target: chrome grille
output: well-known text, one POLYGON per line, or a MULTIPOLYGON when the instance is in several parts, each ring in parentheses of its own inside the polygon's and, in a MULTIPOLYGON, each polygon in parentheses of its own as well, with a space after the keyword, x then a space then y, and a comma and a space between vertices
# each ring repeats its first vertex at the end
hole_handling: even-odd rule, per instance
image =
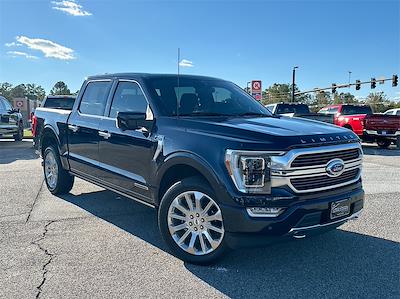
POLYGON ((306 154, 296 157, 292 163, 291 162, 291 167, 305 167, 319 165, 328 163, 331 160, 337 158, 341 159, 344 161, 348 161, 356 159, 360 157, 361 153, 360 149, 349 149, 345 150, 323 153, 306 154))
POLYGON ((328 187, 332 185, 336 185, 345 183, 349 181, 356 179, 360 171, 359 169, 355 169, 344 172, 340 176, 336 177, 330 177, 326 175, 301 178, 290 179, 291 183, 297 190, 320 189, 318 188, 328 187))
POLYGON ((275 156, 271 157, 271 187, 281 187, 288 186, 296 193, 303 193, 327 190, 351 184, 359 180, 361 175, 362 159, 362 151, 360 143, 350 143, 348 144, 328 146, 313 148, 294 149, 281 156, 275 156), (344 169, 341 175, 334 177, 328 175, 327 170, 328 163, 334 159, 342 159, 344 164, 344 169))

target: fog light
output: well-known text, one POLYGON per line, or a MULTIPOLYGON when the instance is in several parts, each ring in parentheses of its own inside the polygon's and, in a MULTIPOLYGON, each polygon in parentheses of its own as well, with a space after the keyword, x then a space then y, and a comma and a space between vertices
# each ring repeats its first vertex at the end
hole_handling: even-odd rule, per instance
POLYGON ((276 217, 280 215, 284 210, 284 208, 279 208, 271 207, 273 208, 267 207, 250 207, 252 208, 247 208, 247 213, 252 217, 276 217))

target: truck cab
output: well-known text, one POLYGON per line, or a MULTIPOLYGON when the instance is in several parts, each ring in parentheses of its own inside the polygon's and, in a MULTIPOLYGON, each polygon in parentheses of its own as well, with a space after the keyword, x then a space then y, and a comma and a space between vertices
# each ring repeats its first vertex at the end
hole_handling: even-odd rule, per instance
POLYGON ((367 105, 340 104, 332 105, 325 107, 318 111, 318 113, 334 116, 334 124, 338 126, 346 128, 353 131, 356 134, 361 137, 364 132, 363 121, 367 114, 368 115, 373 114, 371 107, 367 105))

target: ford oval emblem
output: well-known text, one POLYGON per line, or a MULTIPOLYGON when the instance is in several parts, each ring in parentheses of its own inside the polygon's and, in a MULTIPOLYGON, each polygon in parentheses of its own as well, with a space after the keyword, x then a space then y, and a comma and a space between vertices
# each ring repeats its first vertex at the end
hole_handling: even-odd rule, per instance
POLYGON ((328 162, 326 168, 327 175, 331 177, 335 177, 339 176, 343 173, 345 165, 343 160, 341 159, 333 159, 328 162))

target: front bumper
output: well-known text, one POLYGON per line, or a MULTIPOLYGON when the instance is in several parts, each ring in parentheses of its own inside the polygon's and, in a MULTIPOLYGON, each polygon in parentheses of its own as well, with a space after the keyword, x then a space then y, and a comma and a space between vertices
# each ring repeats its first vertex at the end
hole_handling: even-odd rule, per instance
POLYGON ((361 187, 348 192, 338 192, 329 196, 320 197, 317 193, 314 198, 300 199, 296 201, 288 207, 284 213, 275 218, 253 217, 249 217, 245 207, 221 206, 224 217, 224 224, 226 232, 226 240, 231 248, 263 245, 287 239, 299 238, 333 229, 347 221, 358 217, 363 208, 364 196, 364 192, 361 187), (332 202, 343 200, 347 199, 350 206, 350 214, 333 220, 330 219, 330 206, 332 202))

